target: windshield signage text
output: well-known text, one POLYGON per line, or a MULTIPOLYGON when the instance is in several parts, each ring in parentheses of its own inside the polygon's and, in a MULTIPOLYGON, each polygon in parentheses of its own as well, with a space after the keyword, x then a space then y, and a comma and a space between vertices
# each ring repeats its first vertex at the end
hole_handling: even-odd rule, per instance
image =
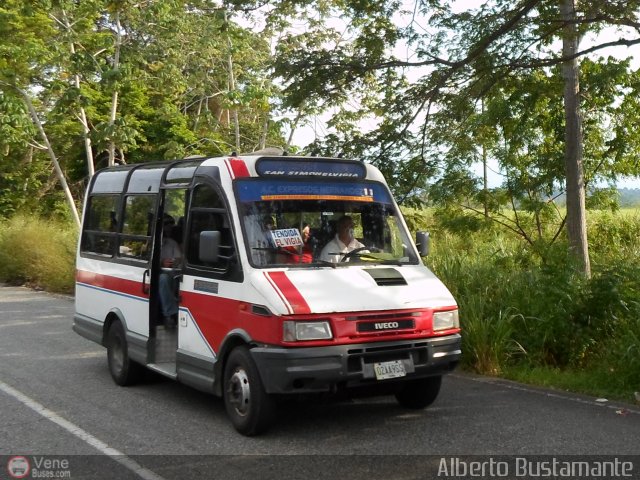
POLYGON ((360 176, 356 173, 348 172, 333 172, 311 171, 301 171, 291 170, 287 171, 281 170, 265 170, 263 175, 290 176, 316 176, 321 177, 344 178, 357 178, 360 176))
POLYGON ((353 179, 364 178, 366 175, 366 170, 364 164, 351 161, 330 161, 326 160, 322 161, 301 159, 291 159, 287 160, 279 159, 261 159, 256 166, 257 171, 259 175, 264 176, 295 177, 316 177, 336 179, 353 179))
POLYGON ((303 243, 299 230, 295 228, 289 229, 282 229, 274 230, 270 231, 273 242, 273 244, 277 247, 301 246, 303 243))

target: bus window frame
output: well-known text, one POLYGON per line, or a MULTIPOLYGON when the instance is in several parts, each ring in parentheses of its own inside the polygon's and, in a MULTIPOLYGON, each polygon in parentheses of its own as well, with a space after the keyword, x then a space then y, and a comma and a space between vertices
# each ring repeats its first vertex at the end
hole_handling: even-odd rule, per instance
MULTIPOLYGON (((240 283, 244 280, 244 271, 240 254, 238 238, 236 231, 236 224, 225 189, 211 178, 196 177, 189 189, 189 201, 184 236, 184 265, 183 270, 184 274, 240 283), (198 212, 211 212, 225 215, 229 224, 228 228, 231 236, 231 244, 234 250, 229 257, 227 268, 216 267, 192 263, 190 259, 191 255, 189 238, 191 234, 194 214, 198 212), (194 199, 196 195, 196 189, 203 186, 212 188, 216 193, 224 206, 224 208, 193 207, 194 199)), ((192 252, 197 256, 197 252, 192 252)))

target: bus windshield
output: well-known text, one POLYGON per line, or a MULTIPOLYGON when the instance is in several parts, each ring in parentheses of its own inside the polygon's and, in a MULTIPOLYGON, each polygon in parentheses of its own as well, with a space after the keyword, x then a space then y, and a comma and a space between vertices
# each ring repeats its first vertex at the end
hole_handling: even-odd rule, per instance
POLYGON ((403 223, 386 186, 376 182, 362 181, 335 181, 263 179, 240 179, 236 181, 236 191, 249 259, 254 267, 297 266, 301 268, 320 265, 347 266, 354 263, 399 265, 419 263, 418 259, 403 223), (338 233, 341 228, 350 232, 350 241, 338 233))

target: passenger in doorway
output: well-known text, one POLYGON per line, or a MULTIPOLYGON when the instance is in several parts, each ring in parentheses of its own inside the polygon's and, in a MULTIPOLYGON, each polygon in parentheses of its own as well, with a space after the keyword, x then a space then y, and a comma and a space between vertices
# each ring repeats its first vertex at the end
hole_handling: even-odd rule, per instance
POLYGON ((167 269, 173 269, 180 268, 182 261, 182 252, 180 246, 172 236, 172 231, 175 226, 175 220, 169 215, 165 214, 163 221, 163 227, 161 251, 160 256, 160 262, 162 270, 159 276, 159 294, 164 326, 169 329, 175 328, 177 324, 178 305, 178 301, 176 296, 173 272, 167 269))
POLYGON ((325 245, 320 254, 319 260, 334 263, 339 263, 346 254, 356 249, 366 247, 354 237, 354 224, 352 218, 348 216, 343 216, 336 223, 337 232, 334 238, 325 245))

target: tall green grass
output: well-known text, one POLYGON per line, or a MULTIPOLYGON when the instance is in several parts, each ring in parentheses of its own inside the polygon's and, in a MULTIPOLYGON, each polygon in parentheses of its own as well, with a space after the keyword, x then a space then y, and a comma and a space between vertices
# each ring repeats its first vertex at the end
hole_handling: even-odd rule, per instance
POLYGON ((0 223, 0 281, 12 284, 26 284, 30 286, 60 293, 71 293, 74 287, 75 257, 77 237, 77 230, 70 224, 22 216, 18 216, 9 220, 5 220, 0 223))
POLYGON ((629 215, 593 214, 589 218, 590 246, 592 265, 592 278, 582 278, 568 253, 568 246, 561 240, 552 245, 529 247, 512 235, 488 226, 473 232, 452 232, 434 220, 429 227, 432 231, 432 253, 427 259, 428 264, 450 289, 459 303, 463 336, 463 364, 482 374, 505 375, 547 385, 551 378, 556 378, 556 385, 589 393, 608 392, 612 395, 631 400, 633 392, 640 388, 640 217, 629 215))

